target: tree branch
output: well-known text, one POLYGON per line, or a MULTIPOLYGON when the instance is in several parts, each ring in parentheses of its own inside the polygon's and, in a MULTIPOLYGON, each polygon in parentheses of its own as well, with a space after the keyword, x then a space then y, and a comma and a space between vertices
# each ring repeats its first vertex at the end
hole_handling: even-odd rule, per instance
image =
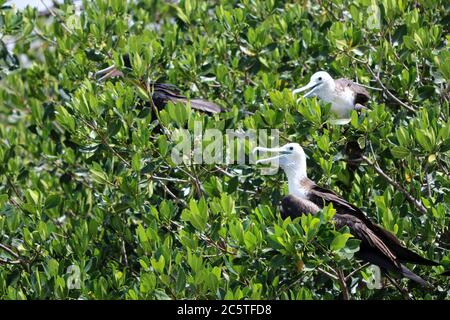
POLYGON ((2 249, 15 258, 15 260, 1 259, 0 260, 0 264, 10 264, 15 265, 19 264, 23 265, 28 263, 29 262, 25 260, 20 257, 17 253, 13 251, 10 247, 0 243, 0 248, 2 249))
POLYGON ((41 2, 45 7, 48 12, 61 23, 61 26, 71 35, 73 34, 72 30, 70 30, 63 20, 61 16, 59 15, 51 8, 42 0, 41 1, 41 2))
POLYGON ((342 291, 344 301, 345 300, 350 300, 349 292, 348 289, 343 271, 339 268, 337 270, 338 281, 342 291))
POLYGON ((5 175, 5 176, 7 180, 7 182, 10 186, 13 191, 19 199, 22 203, 23 201, 22 195, 19 192, 15 185, 12 182, 8 174, 5 175))
POLYGON ((363 60, 354 57, 344 51, 340 51, 342 52, 347 56, 356 61, 364 65, 369 72, 371 74, 381 87, 384 92, 392 99, 399 104, 410 111, 411 111, 415 113, 418 109, 417 106, 411 106, 405 103, 395 96, 383 83, 377 74, 373 71, 369 65, 369 63, 363 60))
POLYGON ((426 214, 427 214, 427 210, 420 201, 415 198, 402 187, 399 183, 395 181, 384 172, 379 166, 364 155, 362 155, 362 159, 368 164, 374 168, 377 173, 381 176, 398 191, 402 193, 408 201, 416 207, 421 213, 426 214))
POLYGON ((129 167, 131 166, 129 162, 125 159, 112 147, 109 144, 106 137, 102 134, 96 125, 94 125, 82 117, 80 117, 81 121, 84 123, 96 133, 100 138, 102 142, 115 156, 119 158, 119 159, 125 166, 129 167))
POLYGON ((218 249, 222 252, 233 256, 237 253, 229 251, 228 251, 226 247, 222 246, 214 241, 211 237, 205 234, 201 234, 200 237, 206 242, 214 247, 218 249))
POLYGON ((160 181, 160 183, 163 187, 166 193, 167 193, 177 202, 181 203, 184 207, 188 207, 187 203, 182 199, 178 198, 167 186, 164 182, 160 181))
POLYGON ((11 255, 16 258, 19 258, 19 255, 12 250, 12 249, 5 245, 0 243, 0 248, 7 252, 11 255))
POLYGON ((18 264, 22 264, 23 261, 21 260, 10 260, 0 259, 0 264, 11 264, 15 265, 18 264))
POLYGON ((129 266, 128 261, 126 249, 125 244, 125 242, 123 238, 121 240, 121 248, 123 259, 123 261, 126 267, 128 267, 129 266))
POLYGON ((400 285, 387 274, 385 274, 386 278, 396 287, 405 299, 406 300, 411 300, 411 298, 407 290, 403 289, 400 285))
POLYGON ((337 273, 333 274, 319 267, 318 266, 317 270, 334 280, 338 280, 337 273))
POLYGON ((354 270, 345 277, 345 281, 347 281, 349 279, 355 274, 366 267, 370 265, 370 263, 366 263, 362 265, 358 268, 354 270))

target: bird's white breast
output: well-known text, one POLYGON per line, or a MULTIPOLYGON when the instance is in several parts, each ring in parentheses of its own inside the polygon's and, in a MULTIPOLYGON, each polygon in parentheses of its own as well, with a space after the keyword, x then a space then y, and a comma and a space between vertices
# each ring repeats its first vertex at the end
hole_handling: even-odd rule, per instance
POLYGON ((347 118, 350 116, 350 112, 354 109, 354 92, 348 88, 345 88, 343 91, 335 92, 331 101, 328 101, 332 104, 331 111, 334 113, 340 118, 347 118))
POLYGON ((303 199, 307 199, 308 190, 301 184, 302 179, 295 178, 297 179, 292 179, 288 180, 288 182, 289 194, 290 194, 294 195, 303 199))

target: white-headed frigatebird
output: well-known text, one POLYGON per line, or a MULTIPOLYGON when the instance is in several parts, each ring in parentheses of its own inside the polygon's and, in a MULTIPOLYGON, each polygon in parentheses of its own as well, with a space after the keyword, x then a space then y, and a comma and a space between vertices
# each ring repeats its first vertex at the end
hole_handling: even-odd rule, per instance
POLYGON ((418 283, 423 286, 430 287, 429 283, 408 269, 404 264, 409 263, 433 266, 439 265, 437 262, 424 258, 403 246, 396 236, 371 221, 360 209, 346 201, 333 192, 319 186, 307 177, 306 155, 302 147, 296 143, 289 143, 279 148, 268 148, 258 147, 253 150, 279 153, 271 158, 258 160, 257 163, 267 163, 277 160, 280 166, 284 171, 288 180, 289 195, 283 198, 281 205, 281 215, 284 219, 289 216, 294 218, 307 213, 315 214, 325 206, 331 204, 336 211, 333 220, 337 229, 347 226, 354 237, 360 240, 360 248, 356 255, 356 257, 380 267, 381 270, 397 273, 418 283))

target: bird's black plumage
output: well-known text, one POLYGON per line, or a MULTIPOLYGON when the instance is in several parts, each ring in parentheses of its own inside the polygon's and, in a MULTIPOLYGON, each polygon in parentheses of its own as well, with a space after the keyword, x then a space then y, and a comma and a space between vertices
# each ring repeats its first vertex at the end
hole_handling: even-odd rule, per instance
MULTIPOLYGON (((219 113, 225 111, 224 109, 215 103, 204 99, 196 98, 192 98, 188 99, 186 96, 182 95, 179 89, 174 84, 162 83, 151 81, 148 83, 143 83, 142 86, 146 86, 151 93, 152 102, 158 110, 164 108, 166 104, 170 101, 174 103, 180 102, 185 104, 190 103, 191 108, 204 112, 213 114, 214 113, 219 113)), ((103 76, 99 79, 103 80, 112 77, 120 77, 124 75, 124 73, 113 66, 96 72, 96 76, 103 76)), ((122 56, 125 69, 131 69, 131 63, 128 53, 122 56)))
POLYGON ((209 113, 218 113, 224 111, 221 107, 214 103, 203 99, 195 98, 189 99, 185 96, 181 94, 177 87, 173 85, 164 83, 151 82, 152 92, 152 99, 156 107, 159 109, 163 108, 169 101, 175 102, 190 103, 191 108, 201 111, 209 113))
POLYGON ((430 286, 427 282, 411 271, 403 263, 412 263, 433 266, 439 264, 423 257, 404 247, 395 236, 370 220, 360 209, 341 198, 332 191, 320 187, 306 177, 302 183, 303 187, 308 190, 306 198, 301 198, 294 195, 288 195, 282 200, 281 207, 281 214, 284 219, 289 216, 293 218, 308 213, 315 214, 325 206, 331 203, 336 211, 333 220, 337 228, 341 228, 346 226, 350 229, 353 236, 361 241, 359 251, 356 255, 356 257, 376 265, 383 270, 397 273, 418 283, 424 286, 430 286))

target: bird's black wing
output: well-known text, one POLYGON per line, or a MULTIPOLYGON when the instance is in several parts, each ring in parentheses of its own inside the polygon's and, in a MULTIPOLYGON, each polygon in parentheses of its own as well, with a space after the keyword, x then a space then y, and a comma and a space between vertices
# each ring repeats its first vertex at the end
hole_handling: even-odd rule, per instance
POLYGON ((330 203, 332 203, 338 214, 349 214, 355 216, 360 220, 375 234, 385 243, 400 261, 404 262, 408 262, 425 265, 439 265, 439 264, 431 260, 422 257, 416 253, 404 247, 398 239, 393 234, 374 223, 357 207, 344 200, 332 191, 322 188, 314 184, 311 188, 309 195, 310 200, 321 207, 330 203))
POLYGON ((293 219, 304 214, 308 214, 309 213, 313 214, 317 213, 320 209, 317 205, 312 202, 293 195, 289 195, 284 197, 281 203, 281 215, 283 219, 290 217, 293 219))
MULTIPOLYGON (((378 258, 367 259, 369 257, 364 257, 370 262, 377 264, 375 261, 379 261, 384 260, 389 263, 390 269, 400 268, 400 264, 395 255, 390 249, 363 221, 351 214, 337 214, 332 218, 337 228, 339 229, 345 226, 349 228, 351 232, 357 239, 361 240, 360 250, 365 252, 362 254, 370 253, 378 258)), ((385 266, 379 266, 385 268, 385 266)))
MULTIPOLYGON (((401 249, 408 250, 402 247, 399 241, 392 234, 386 235, 381 227, 377 226, 373 229, 373 224, 368 220, 362 212, 354 214, 359 209, 349 204, 330 191, 322 189, 321 193, 332 193, 328 197, 332 197, 334 208, 339 207, 333 219, 337 229, 347 226, 354 237, 361 241, 360 248, 357 257, 378 266, 384 270, 398 273, 424 286, 430 286, 427 282, 404 266, 394 250, 390 246, 392 242, 396 243, 393 248, 397 250, 399 245, 401 249), (383 236, 392 238, 389 242, 385 242, 383 236), (359 218, 362 214, 363 219, 359 218), (379 232, 378 228, 383 232, 379 232), (379 234, 383 235, 380 238, 379 234)), ((281 215, 285 220, 288 216, 293 219, 304 214, 316 214, 323 206, 323 204, 319 206, 318 203, 292 195, 288 195, 281 201, 281 215)), ((311 191, 308 196, 311 197, 311 191)))
POLYGON ((430 284, 414 273, 401 263, 401 261, 394 250, 367 225, 362 221, 353 215, 347 214, 337 214, 332 218, 337 228, 341 228, 347 226, 353 236, 361 241, 360 245, 360 249, 356 254, 357 257, 363 260, 378 266, 383 270, 398 273, 407 278, 416 282, 425 287, 430 287, 430 284))
POLYGON ((356 94, 355 99, 355 104, 358 103, 362 105, 364 105, 369 101, 370 97, 369 92, 363 87, 359 85, 348 79, 342 78, 335 80, 335 82, 337 90, 343 90, 346 88, 344 87, 349 87, 356 94))
POLYGON ((213 114, 214 113, 219 113, 224 111, 220 106, 214 103, 213 102, 198 98, 190 99, 183 97, 184 98, 179 98, 171 99, 172 101, 181 102, 186 103, 184 104, 190 103, 191 108, 201 111, 213 114))
POLYGON ((383 239, 383 240, 395 254, 397 258, 401 261, 405 263, 407 262, 417 264, 432 266, 436 266, 441 264, 425 258, 410 250, 403 246, 397 237, 393 234, 387 230, 383 229, 382 227, 377 224, 372 224, 371 227, 378 236, 383 239))
POLYGON ((335 193, 333 191, 320 187, 314 183, 310 187, 308 195, 309 199, 314 203, 320 207, 322 207, 331 203, 336 210, 337 214, 349 214, 353 215, 368 225, 373 224, 367 217, 359 208, 355 206, 343 199, 335 193))
POLYGON ((155 104, 158 108, 162 108, 168 101, 177 102, 181 102, 185 104, 189 102, 191 107, 197 110, 209 113, 219 113, 224 111, 220 106, 212 102, 203 99, 195 98, 189 99, 185 96, 181 94, 178 88, 172 84, 151 82, 153 90, 152 98, 155 104))
MULTIPOLYGON (((347 214, 341 210, 333 217, 336 227, 339 229, 345 226, 349 227, 352 233, 357 239, 361 240, 361 249, 381 257, 389 263, 390 269, 401 268, 395 256, 381 239, 358 217, 351 213, 347 214)), ((304 214, 312 213, 313 214, 317 213, 321 208, 315 203, 306 199, 301 198, 291 194, 282 199, 281 206, 281 214, 283 218, 290 216, 291 218, 295 218, 304 214)))
MULTIPOLYGON (((157 109, 162 109, 166 105, 168 101, 176 102, 180 102, 185 104, 190 103, 191 108, 197 110, 213 114, 214 113, 219 113, 225 111, 222 107, 213 102, 198 98, 189 99, 185 96, 181 94, 179 89, 175 85, 150 81, 149 84, 152 91, 152 100, 157 109)), ((113 66, 101 70, 96 73, 96 77, 100 77, 97 81, 102 81, 114 77, 123 77, 124 73, 113 65, 113 66)), ((125 55, 123 55, 124 65, 127 68, 132 68, 128 54, 125 55)), ((141 80, 140 86, 146 89, 147 85, 141 80)))

